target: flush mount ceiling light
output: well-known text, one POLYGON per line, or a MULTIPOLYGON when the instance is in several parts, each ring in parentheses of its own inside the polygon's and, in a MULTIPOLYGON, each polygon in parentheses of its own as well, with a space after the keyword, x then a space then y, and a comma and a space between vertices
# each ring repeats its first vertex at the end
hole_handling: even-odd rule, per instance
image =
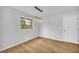
POLYGON ((34 7, 34 8, 42 13, 44 11, 39 8, 40 7, 34 6, 34 7))

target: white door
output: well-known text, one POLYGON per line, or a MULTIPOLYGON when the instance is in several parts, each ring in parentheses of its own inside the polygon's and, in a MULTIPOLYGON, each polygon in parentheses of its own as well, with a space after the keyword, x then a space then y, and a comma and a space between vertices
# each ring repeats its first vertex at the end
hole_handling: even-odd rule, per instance
POLYGON ((69 17, 64 17, 63 20, 63 33, 64 37, 63 35, 65 41, 73 42, 77 42, 77 16, 67 16, 69 17))

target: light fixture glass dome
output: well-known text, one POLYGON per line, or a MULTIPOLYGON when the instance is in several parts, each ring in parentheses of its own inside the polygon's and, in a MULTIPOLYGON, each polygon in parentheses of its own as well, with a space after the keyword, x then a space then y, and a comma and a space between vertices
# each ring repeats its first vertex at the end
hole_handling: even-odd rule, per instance
POLYGON ((40 17, 35 16, 35 22, 37 23, 41 23, 42 22, 42 18, 40 17))

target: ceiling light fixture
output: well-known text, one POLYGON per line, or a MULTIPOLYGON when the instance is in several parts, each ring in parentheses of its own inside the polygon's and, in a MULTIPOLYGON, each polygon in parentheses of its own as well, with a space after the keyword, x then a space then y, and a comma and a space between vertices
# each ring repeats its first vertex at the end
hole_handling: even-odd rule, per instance
POLYGON ((35 16, 35 22, 37 23, 41 23, 42 22, 42 18, 40 17, 35 16))
POLYGON ((36 6, 33 7, 42 13, 44 11, 42 10, 36 6))

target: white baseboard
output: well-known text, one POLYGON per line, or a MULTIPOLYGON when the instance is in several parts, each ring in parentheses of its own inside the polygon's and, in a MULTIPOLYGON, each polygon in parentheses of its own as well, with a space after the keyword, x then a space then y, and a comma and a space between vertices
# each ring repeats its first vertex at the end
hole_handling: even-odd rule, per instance
POLYGON ((68 41, 66 40, 54 38, 49 37, 45 36, 39 36, 41 37, 48 38, 54 40, 66 42, 75 44, 79 44, 79 42, 68 41))
POLYGON ((29 39, 30 40, 27 39, 23 41, 17 43, 6 47, 1 49, 0 48, 0 52, 9 48, 16 46, 20 44, 28 41, 38 37, 39 36, 36 36, 29 39))
POLYGON ((22 41, 18 43, 14 44, 4 48, 0 49, 0 51, 6 50, 7 49, 18 45, 22 43, 26 42, 35 38, 40 37, 49 38, 49 39, 61 41, 71 43, 79 44, 79 42, 71 42, 59 39, 47 37, 48 36, 38 36, 34 37, 30 38, 32 39, 22 41))

